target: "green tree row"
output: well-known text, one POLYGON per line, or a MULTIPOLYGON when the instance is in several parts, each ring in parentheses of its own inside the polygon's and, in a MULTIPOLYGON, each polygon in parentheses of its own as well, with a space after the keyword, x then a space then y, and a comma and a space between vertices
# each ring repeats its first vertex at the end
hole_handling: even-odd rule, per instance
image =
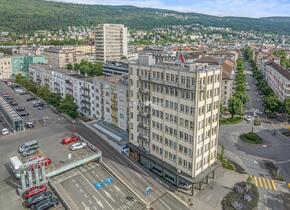
POLYGON ((57 110, 65 114, 66 114, 74 119, 78 116, 77 108, 78 110, 78 108, 74 101, 74 98, 70 95, 66 95, 64 99, 63 100, 61 96, 62 95, 51 92, 47 86, 40 86, 32 81, 27 79, 20 74, 17 74, 15 78, 15 82, 26 88, 27 90, 32 92, 33 93, 37 96, 41 98, 49 104, 57 108, 57 110))
POLYGON ((228 110, 232 116, 232 119, 236 114, 243 115, 244 113, 244 107, 247 102, 249 99, 247 94, 246 93, 246 89, 245 85, 246 79, 244 72, 245 66, 244 68, 244 63, 243 59, 239 58, 237 61, 237 68, 235 80, 235 92, 231 98, 229 100, 228 106, 228 110))
MULTIPOLYGON (((290 98, 285 99, 283 102, 279 99, 272 89, 268 84, 264 78, 263 74, 262 73, 257 67, 251 56, 247 57, 245 56, 250 63, 252 68, 253 76, 256 80, 257 81, 256 86, 257 84, 257 88, 261 94, 263 99, 263 103, 265 107, 265 113, 269 115, 269 116, 273 116, 276 112, 281 113, 285 113, 290 114, 290 98)), ((250 52, 250 48, 246 48, 245 53, 250 52)))
POLYGON ((287 59, 285 50, 279 49, 281 50, 277 50, 273 52, 273 56, 274 55, 280 58, 280 64, 284 67, 288 69, 289 67, 290 69, 290 58, 287 59))

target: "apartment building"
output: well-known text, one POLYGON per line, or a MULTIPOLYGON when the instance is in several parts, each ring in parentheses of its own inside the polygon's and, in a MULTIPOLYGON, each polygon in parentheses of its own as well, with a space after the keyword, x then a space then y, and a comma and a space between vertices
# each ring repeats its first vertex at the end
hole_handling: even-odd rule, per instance
POLYGON ((120 60, 124 57, 128 57, 128 47, 127 38, 128 34, 127 29, 128 28, 123 25, 119 24, 101 24, 96 27, 95 32, 96 41, 95 39, 96 51, 96 61, 104 62, 109 61, 116 61, 120 60))
POLYGON ((51 47, 45 50, 45 56, 47 59, 47 63, 53 68, 62 69, 66 68, 67 65, 70 64, 80 63, 82 60, 86 60, 91 62, 95 62, 95 47, 91 45, 83 45, 77 46, 79 45, 75 46, 63 46, 51 47))
POLYGON ((155 64, 154 59, 149 59, 148 56, 140 56, 137 63, 129 65, 129 137, 130 157, 155 173, 161 176, 168 181, 178 186, 187 186, 200 180, 212 172, 217 165, 217 155, 219 120, 219 112, 221 81, 221 68, 218 66, 209 65, 205 63, 175 64, 168 65, 164 64, 155 64))
POLYGON ((228 107, 228 102, 231 97, 232 97, 234 90, 234 78, 235 68, 235 64, 232 60, 226 59, 223 64, 222 67, 222 74, 221 93, 221 105, 226 108, 228 107))
POLYGON ((12 75, 12 66, 11 57, 2 56, 4 57, 0 57, 0 79, 10 79, 10 78, 12 75))
POLYGON ((274 61, 270 61, 266 63, 265 64, 265 77, 268 83, 273 90, 279 98, 282 101, 286 100, 285 99, 290 97, 290 70, 285 69, 274 61))
POLYGON ((63 97, 68 94, 73 96, 79 112, 86 117, 93 119, 101 119, 112 124, 113 125, 127 131, 127 122, 128 98, 127 94, 128 88, 127 80, 119 76, 111 76, 89 77, 79 74, 73 71, 53 69, 47 65, 31 65, 29 68, 30 79, 38 84, 42 86, 48 86, 51 91, 59 94, 63 97))

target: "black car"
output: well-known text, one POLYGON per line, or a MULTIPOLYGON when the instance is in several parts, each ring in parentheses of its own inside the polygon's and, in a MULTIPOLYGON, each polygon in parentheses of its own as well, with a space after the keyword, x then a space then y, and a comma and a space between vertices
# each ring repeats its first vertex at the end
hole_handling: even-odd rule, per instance
POLYGON ((31 197, 24 202, 25 207, 29 207, 38 203, 41 201, 46 200, 44 199, 48 199, 52 197, 52 193, 50 192, 45 192, 41 193, 31 197))
POLYGON ((14 106, 18 106, 18 103, 16 102, 12 102, 11 105, 14 106))
POLYGON ((27 112, 23 112, 19 114, 20 116, 24 117, 25 116, 29 116, 29 113, 27 112))
POLYGON ((17 107, 15 110, 19 112, 21 111, 25 111, 25 108, 23 107, 17 107))
POLYGON ((48 209, 48 208, 57 206, 59 202, 58 199, 53 197, 54 198, 49 198, 42 201, 36 204, 31 206, 32 209, 37 210, 41 210, 48 209))
POLYGON ((25 100, 28 101, 36 100, 36 97, 30 97, 25 100))

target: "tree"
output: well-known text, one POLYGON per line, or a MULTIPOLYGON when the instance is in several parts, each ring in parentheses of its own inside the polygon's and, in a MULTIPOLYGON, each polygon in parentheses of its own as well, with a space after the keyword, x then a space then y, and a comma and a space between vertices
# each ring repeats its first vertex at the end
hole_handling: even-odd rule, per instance
POLYGON ((60 102, 59 109, 62 112, 68 115, 74 119, 78 116, 77 108, 78 110, 78 108, 74 101, 74 98, 70 95, 66 95, 64 99, 60 102))
POLYGON ((264 104, 266 105, 266 109, 267 109, 272 112, 272 113, 277 112, 280 110, 281 110, 282 103, 281 102, 278 98, 278 97, 274 95, 269 95, 271 96, 265 96, 264 99, 264 104))
POLYGON ((290 98, 288 98, 284 100, 283 105, 284 112, 289 115, 290 115, 290 98))
POLYGON ((73 65, 72 64, 68 64, 67 67, 68 70, 73 70, 73 65))
POLYGON ((232 116, 232 118, 233 118, 235 114, 239 113, 241 109, 242 103, 243 102, 239 101, 241 100, 235 97, 231 97, 229 100, 228 105, 228 110, 232 116))

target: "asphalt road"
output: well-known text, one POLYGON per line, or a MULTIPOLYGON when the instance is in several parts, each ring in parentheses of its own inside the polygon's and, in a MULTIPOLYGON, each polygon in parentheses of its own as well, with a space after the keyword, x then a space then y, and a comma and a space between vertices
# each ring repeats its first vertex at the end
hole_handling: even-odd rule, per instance
POLYGON ((100 139, 95 132, 85 126, 81 122, 76 122, 76 131, 83 137, 93 144, 102 151, 103 158, 101 159, 109 166, 112 173, 117 175, 123 179, 127 181, 126 185, 134 189, 135 193, 142 197, 150 206, 157 209, 162 206, 166 209, 172 210, 179 209, 188 209, 184 204, 180 202, 174 197, 170 194, 167 193, 166 189, 157 182, 150 176, 137 166, 130 160, 126 157, 115 150, 108 144, 100 139), (147 186, 151 186, 153 189, 153 193, 145 197, 145 190, 147 186))
POLYGON ((136 199, 134 195, 127 190, 124 186, 117 181, 115 177, 107 172, 102 166, 92 162, 66 173, 69 174, 74 173, 73 175, 68 176, 69 178, 62 181, 60 183, 72 199, 79 209, 101 209, 110 210, 131 209, 138 210, 144 209, 144 206, 136 199), (96 189, 94 185, 98 182, 100 182, 108 177, 113 177, 113 183, 101 189, 96 189))
MULTIPOLYGON (((267 180, 272 180, 268 170, 267 169, 264 164, 266 160, 271 160, 275 162, 280 161, 286 161, 290 159, 290 152, 289 154, 290 144, 289 140, 283 136, 278 132, 274 137, 273 132, 277 125, 266 119, 264 115, 262 115, 262 120, 267 122, 262 122, 262 125, 257 127, 253 125, 253 120, 236 125, 231 125, 221 126, 219 140, 220 138, 220 144, 224 145, 226 150, 226 154, 234 160, 241 164, 247 171, 251 175, 262 181, 267 180), (245 143, 239 140, 239 135, 243 133, 250 132, 252 129, 262 137, 263 137, 264 141, 262 145, 254 145, 245 143)), ((280 184, 283 188, 285 184, 274 181, 274 186, 278 187, 278 191, 269 189, 270 187, 266 183, 267 189, 263 182, 258 184, 265 187, 259 187, 260 198, 259 209, 263 210, 268 209, 286 209, 282 201, 279 190, 280 184)), ((246 112, 253 116, 253 110, 258 109, 262 112, 264 110, 261 99, 255 86, 255 81, 250 75, 246 75, 247 82, 250 87, 250 91, 248 91, 250 99, 246 106, 246 112)), ((289 162, 280 164, 282 174, 289 174, 289 162)), ((249 70, 249 66, 247 63, 246 66, 249 70)))

